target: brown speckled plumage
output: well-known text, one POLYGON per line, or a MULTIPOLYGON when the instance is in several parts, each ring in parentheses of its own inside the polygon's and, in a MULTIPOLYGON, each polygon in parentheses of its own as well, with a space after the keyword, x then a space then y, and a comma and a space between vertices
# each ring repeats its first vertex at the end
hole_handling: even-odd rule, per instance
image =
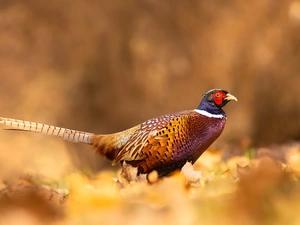
MULTIPOLYGON (((148 173, 153 170, 157 170, 160 176, 166 175, 171 172, 181 167, 188 161, 194 163, 204 151, 221 133, 225 124, 226 118, 209 118, 196 112, 191 110, 167 115, 152 119, 145 122, 140 125, 135 127, 127 132, 130 136, 128 140, 124 145, 114 149, 107 156, 115 164, 124 160, 128 163, 138 167, 139 173, 148 173), (212 129, 216 132, 210 133, 208 130, 212 129), (200 140, 198 136, 202 137, 200 140)), ((99 135, 92 136, 93 142, 97 150, 101 153, 110 148, 102 143, 109 143, 102 140, 108 138, 119 142, 120 133, 116 133, 107 136, 99 135)), ((113 146, 117 146, 115 143, 113 146)))
POLYGON ((112 165, 124 161, 129 164, 138 168, 138 173, 148 173, 154 170, 158 172, 159 176, 164 176, 177 169, 179 169, 187 162, 194 163, 205 150, 217 139, 224 129, 226 118, 225 112, 222 109, 229 101, 237 99, 231 95, 227 91, 216 89, 210 91, 204 95, 203 99, 196 110, 190 110, 166 115, 151 119, 141 124, 121 132, 105 135, 100 135, 72 130, 43 124, 5 118, 0 118, 0 124, 2 124, 10 129, 24 130, 44 133, 50 135, 57 136, 72 141, 85 143, 93 145, 97 152, 112 161, 112 165))

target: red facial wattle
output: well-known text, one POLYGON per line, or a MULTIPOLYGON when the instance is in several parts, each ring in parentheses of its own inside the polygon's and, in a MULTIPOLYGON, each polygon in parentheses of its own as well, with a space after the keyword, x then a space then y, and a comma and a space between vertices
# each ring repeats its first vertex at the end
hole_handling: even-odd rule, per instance
POLYGON ((217 93, 213 93, 212 96, 213 99, 216 105, 221 105, 223 101, 223 100, 226 96, 227 95, 223 92, 215 92, 217 93))

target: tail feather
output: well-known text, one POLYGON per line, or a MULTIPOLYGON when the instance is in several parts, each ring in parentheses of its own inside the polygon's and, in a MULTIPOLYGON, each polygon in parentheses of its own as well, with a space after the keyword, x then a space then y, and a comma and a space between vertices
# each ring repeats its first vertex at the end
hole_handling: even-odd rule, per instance
POLYGON ((4 129, 14 130, 29 131, 34 132, 41 133, 62 138, 69 141, 91 144, 93 143, 92 139, 91 137, 95 134, 85 132, 68 129, 49 125, 40 123, 26 121, 0 117, 0 125, 4 125, 4 129))

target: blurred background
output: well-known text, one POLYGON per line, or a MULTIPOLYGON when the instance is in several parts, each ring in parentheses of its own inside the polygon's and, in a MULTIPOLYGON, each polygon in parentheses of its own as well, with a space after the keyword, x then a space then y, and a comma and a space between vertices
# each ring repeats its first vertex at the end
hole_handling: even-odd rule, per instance
MULTIPOLYGON (((107 1, 89 0, 53 1, 26 0, 0 1, 0 116, 27 120, 96 133, 108 133, 120 131, 140 123, 150 118, 169 113, 197 107, 204 93, 213 88, 224 88, 237 97, 239 101, 227 105, 225 109, 229 118, 226 127, 216 146, 267 146, 300 140, 300 100, 299 95, 300 75, 300 2, 291 0, 283 1, 264 0, 247 3, 239 0, 219 1, 204 0, 200 1, 186 1, 176 0, 169 2, 149 0, 107 1)), ((14 172, 35 170, 50 176, 58 176, 73 168, 97 170, 110 164, 89 150, 90 146, 71 143, 42 135, 23 132, 0 131, 0 177, 14 172)))

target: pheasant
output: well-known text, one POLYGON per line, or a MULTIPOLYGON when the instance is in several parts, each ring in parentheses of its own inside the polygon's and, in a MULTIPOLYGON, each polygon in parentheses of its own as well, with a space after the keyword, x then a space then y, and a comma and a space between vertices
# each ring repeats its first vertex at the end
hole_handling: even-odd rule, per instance
POLYGON ((60 137, 69 141, 85 143, 94 146, 96 152, 112 161, 112 165, 122 162, 129 164, 138 169, 138 174, 147 174, 155 170, 158 172, 159 177, 167 176, 172 172, 183 167, 186 162, 194 163, 201 155, 220 135, 224 128, 226 120, 226 115, 222 108, 231 100, 237 101, 236 97, 221 89, 213 89, 204 94, 202 100, 196 109, 183 111, 165 115, 151 119, 129 129, 116 133, 103 135, 79 131, 38 123, 0 117, 0 123, 6 129, 29 131, 43 133, 49 135, 60 137))

